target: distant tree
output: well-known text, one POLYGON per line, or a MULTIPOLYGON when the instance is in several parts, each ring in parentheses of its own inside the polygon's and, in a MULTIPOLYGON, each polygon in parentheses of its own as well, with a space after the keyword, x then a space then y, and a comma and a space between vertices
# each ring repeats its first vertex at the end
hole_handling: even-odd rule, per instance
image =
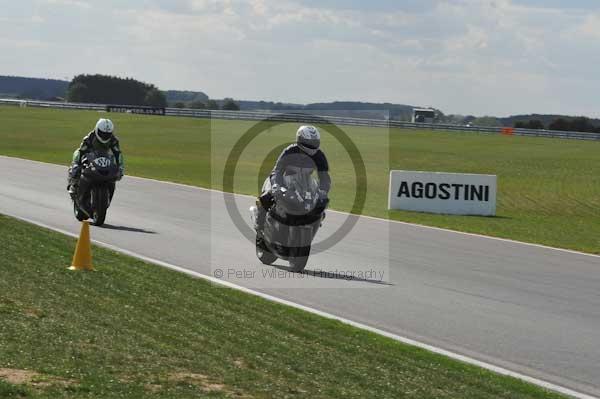
POLYGON ((541 120, 533 119, 526 122, 522 121, 519 121, 515 122, 514 127, 516 128, 537 129, 543 129, 545 128, 543 123, 541 120))
POLYGON ((472 115, 467 115, 469 116, 465 116, 462 122, 462 123, 466 124, 469 123, 473 123, 473 121, 477 119, 476 117, 472 115))
POLYGON ((60 80, 32 78, 9 76, 0 76, 0 92, 2 96, 44 100, 59 97, 65 97, 69 82, 60 80))
POLYGON ((240 109, 239 105, 232 99, 230 98, 225 98, 223 103, 222 108, 224 110, 235 111, 239 111, 240 109))
POLYGON ((155 88, 151 88, 147 93, 144 100, 145 105, 157 107, 166 107, 167 103, 165 95, 159 90, 155 88))
POLYGON ((600 127, 597 120, 593 121, 586 117, 582 117, 570 118, 566 117, 564 118, 557 118, 549 125, 549 129, 554 130, 570 131, 585 132, 600 132, 600 127))
POLYGON ((215 100, 209 99, 206 104, 206 109, 212 110, 216 110, 220 109, 219 105, 215 100))
POLYGON ((195 109, 204 109, 206 108, 206 104, 202 101, 194 101, 189 104, 190 108, 195 109))
POLYGON ((445 123, 456 124, 465 123, 463 122, 465 118, 463 115, 453 114, 448 114, 450 115, 445 115, 443 122, 445 123))
POLYGON ((574 131, 583 132, 590 132, 594 130, 594 126, 591 124, 589 119, 585 117, 578 117, 570 121, 570 130, 574 131))
POLYGON ((18 97, 18 98, 27 99, 45 99, 46 95, 44 91, 40 88, 31 88, 21 93, 18 97))
POLYGON ((553 130, 568 131, 570 127, 570 122, 563 118, 557 118, 551 123, 550 124, 548 128, 551 130, 553 130))
POLYGON ((88 103, 116 104, 131 105, 148 105, 162 107, 166 106, 166 99, 163 93, 153 85, 145 83, 129 78, 124 79, 116 77, 96 74, 97 75, 79 75, 74 78, 69 85, 68 94, 68 101, 88 103))
POLYGON ((485 116, 483 117, 479 117, 473 120, 472 124, 476 126, 483 126, 494 127, 501 126, 500 122, 497 118, 489 116, 485 116))
POLYGON ((534 119, 536 120, 530 120, 527 124, 527 128, 532 129, 543 129, 545 128, 543 122, 540 120, 534 119))
POLYGON ((175 108, 181 108, 179 109, 185 108, 185 103, 181 102, 176 102, 174 105, 175 108))
POLYGON ((196 101, 206 102, 209 98, 205 93, 201 92, 188 91, 168 90, 165 94, 169 103, 174 103, 178 102, 189 103, 196 101))
POLYGON ((73 102, 85 102, 86 96, 88 89, 87 85, 81 82, 76 82, 69 85, 67 95, 68 101, 73 102))

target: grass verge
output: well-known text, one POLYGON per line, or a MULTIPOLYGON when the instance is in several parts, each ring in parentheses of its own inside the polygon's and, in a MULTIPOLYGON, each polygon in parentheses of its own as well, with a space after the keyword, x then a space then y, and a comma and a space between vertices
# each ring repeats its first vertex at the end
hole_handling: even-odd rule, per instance
POLYGON ((306 397, 357 398, 556 398, 560 396, 515 379, 502 376, 327 319, 146 263, 100 248, 93 248, 97 272, 67 272, 75 242, 71 238, 0 215, 0 320, 0 398, 187 398, 191 397, 284 398, 306 397))
MULTIPOLYGON (((366 203, 363 213, 367 215, 513 239, 600 254, 600 142, 477 134, 355 127, 342 127, 359 149, 368 174, 366 203), (387 210, 388 174, 390 169, 421 170, 494 174, 498 175, 498 217, 453 216, 387 210)), ((117 126, 127 161, 128 174, 218 189, 222 188, 224 166, 234 144, 256 122, 146 116, 123 114, 110 114, 117 126)), ((99 116, 99 112, 0 107, 0 154, 68 165, 71 153, 99 116)), ((235 173, 235 192, 254 195, 277 156, 277 148, 293 139, 296 124, 272 125, 244 150, 235 173)), ((342 146, 330 135, 324 133, 323 146, 330 160, 334 185, 331 195, 333 209, 351 210, 355 187, 352 162, 342 146)))

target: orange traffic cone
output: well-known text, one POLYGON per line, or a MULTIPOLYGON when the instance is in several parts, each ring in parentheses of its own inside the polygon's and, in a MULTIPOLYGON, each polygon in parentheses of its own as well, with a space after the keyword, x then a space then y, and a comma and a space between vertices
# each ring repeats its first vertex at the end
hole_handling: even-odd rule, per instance
POLYGON ((93 271, 91 249, 91 245, 89 227, 89 221, 83 221, 81 230, 79 238, 76 247, 72 262, 72 266, 68 270, 84 270, 93 271))

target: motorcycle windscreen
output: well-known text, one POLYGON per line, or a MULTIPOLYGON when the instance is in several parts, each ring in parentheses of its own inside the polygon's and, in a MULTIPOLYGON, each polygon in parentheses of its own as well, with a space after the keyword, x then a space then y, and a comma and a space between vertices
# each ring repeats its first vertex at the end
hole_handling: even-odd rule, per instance
POLYGON ((292 167, 288 166, 284 174, 284 181, 287 189, 294 191, 296 190, 303 194, 307 192, 314 193, 318 190, 318 183, 314 173, 314 169, 310 168, 292 167))
POLYGON ((314 173, 314 169, 295 167, 288 167, 284 175, 284 184, 290 195, 290 200, 283 205, 287 213, 295 215, 302 215, 307 214, 314 209, 319 185, 314 173))

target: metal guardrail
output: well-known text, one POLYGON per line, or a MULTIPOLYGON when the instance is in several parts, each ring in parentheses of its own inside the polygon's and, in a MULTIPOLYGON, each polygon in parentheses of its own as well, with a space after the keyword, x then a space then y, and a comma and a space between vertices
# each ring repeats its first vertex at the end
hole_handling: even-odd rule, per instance
MULTIPOLYGON (((563 139, 592 140, 600 141, 600 133, 588 133, 582 132, 512 128, 508 129, 503 127, 466 126, 460 125, 416 123, 398 121, 332 116, 320 116, 301 113, 287 113, 244 111, 207 110, 176 108, 166 108, 165 115, 172 116, 237 120, 262 120, 267 119, 303 123, 321 123, 324 119, 333 124, 341 125, 389 128, 427 129, 434 130, 455 131, 485 133, 502 134, 500 133, 522 136, 559 138, 563 139)), ((0 104, 7 104, 21 106, 51 108, 105 111, 107 106, 102 104, 90 104, 11 99, 0 99, 0 104)))
POLYGON ((106 105, 97 104, 77 103, 54 102, 48 101, 27 100, 15 99, 0 99, 0 104, 12 105, 21 106, 38 107, 49 108, 72 109, 89 110, 106 110, 106 105))

